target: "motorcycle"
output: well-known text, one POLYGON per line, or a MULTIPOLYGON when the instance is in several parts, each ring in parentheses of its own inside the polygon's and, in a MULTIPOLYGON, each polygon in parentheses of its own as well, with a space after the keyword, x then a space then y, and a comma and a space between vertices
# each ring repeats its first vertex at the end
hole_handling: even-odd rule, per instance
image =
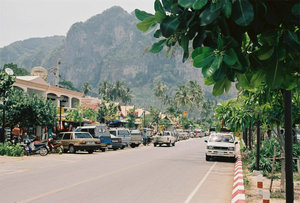
POLYGON ((24 147, 24 154, 28 156, 31 155, 36 154, 40 154, 42 156, 46 156, 48 154, 49 150, 47 149, 47 145, 48 144, 44 143, 37 142, 33 140, 27 139, 25 142, 25 144, 22 144, 20 145, 24 147))
POLYGON ((47 142, 47 148, 49 152, 62 154, 63 150, 63 147, 61 142, 55 143, 53 142, 53 138, 49 138, 47 142))

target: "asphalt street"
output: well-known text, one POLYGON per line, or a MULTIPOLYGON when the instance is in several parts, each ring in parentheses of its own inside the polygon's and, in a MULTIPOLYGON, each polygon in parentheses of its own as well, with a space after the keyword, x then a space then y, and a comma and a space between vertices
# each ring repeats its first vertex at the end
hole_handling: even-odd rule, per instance
POLYGON ((204 138, 196 138, 185 141, 177 142, 175 147, 166 147, 142 146, 137 148, 88 154, 84 152, 76 154, 53 154, 43 157, 36 155, 20 160, 4 162, 0 160, 0 203, 23 202, 46 203, 50 202, 67 203, 75 202, 116 203, 230 203, 234 171, 234 164, 224 160, 205 162, 205 147, 204 138))

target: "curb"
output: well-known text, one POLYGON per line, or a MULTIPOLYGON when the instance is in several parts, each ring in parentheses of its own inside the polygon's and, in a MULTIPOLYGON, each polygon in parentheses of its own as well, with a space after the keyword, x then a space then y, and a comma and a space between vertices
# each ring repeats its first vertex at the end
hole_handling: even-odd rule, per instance
POLYGON ((246 203, 245 189, 244 188, 243 173, 242 164, 240 152, 239 146, 238 144, 237 150, 238 154, 238 158, 235 164, 235 170, 233 188, 232 195, 232 199, 231 203, 246 203))

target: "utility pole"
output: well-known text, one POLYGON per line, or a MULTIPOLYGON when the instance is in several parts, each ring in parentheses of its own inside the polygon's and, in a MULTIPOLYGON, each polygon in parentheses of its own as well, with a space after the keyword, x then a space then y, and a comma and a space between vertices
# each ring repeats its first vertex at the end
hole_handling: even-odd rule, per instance
POLYGON ((59 67, 61 63, 59 59, 56 69, 55 77, 56 75, 55 80, 55 85, 58 86, 59 86, 59 79, 60 75, 59 77, 59 71, 60 67, 59 67))
POLYGON ((292 94, 290 90, 284 90, 284 112, 285 120, 284 124, 285 130, 285 161, 286 181, 286 202, 289 203, 293 203, 294 201, 294 193, 293 172, 293 151, 292 147, 293 143, 292 134, 292 94))

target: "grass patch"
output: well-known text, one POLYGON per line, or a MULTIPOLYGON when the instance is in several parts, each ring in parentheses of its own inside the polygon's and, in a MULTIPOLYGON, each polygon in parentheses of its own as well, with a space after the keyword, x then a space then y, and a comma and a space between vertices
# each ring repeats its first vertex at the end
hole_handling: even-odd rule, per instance
POLYGON ((294 177, 293 175, 294 181, 300 181, 300 177, 298 173, 294 173, 294 177))
POLYGON ((284 193, 274 192, 275 193, 271 193, 270 198, 284 199, 285 199, 284 193))

